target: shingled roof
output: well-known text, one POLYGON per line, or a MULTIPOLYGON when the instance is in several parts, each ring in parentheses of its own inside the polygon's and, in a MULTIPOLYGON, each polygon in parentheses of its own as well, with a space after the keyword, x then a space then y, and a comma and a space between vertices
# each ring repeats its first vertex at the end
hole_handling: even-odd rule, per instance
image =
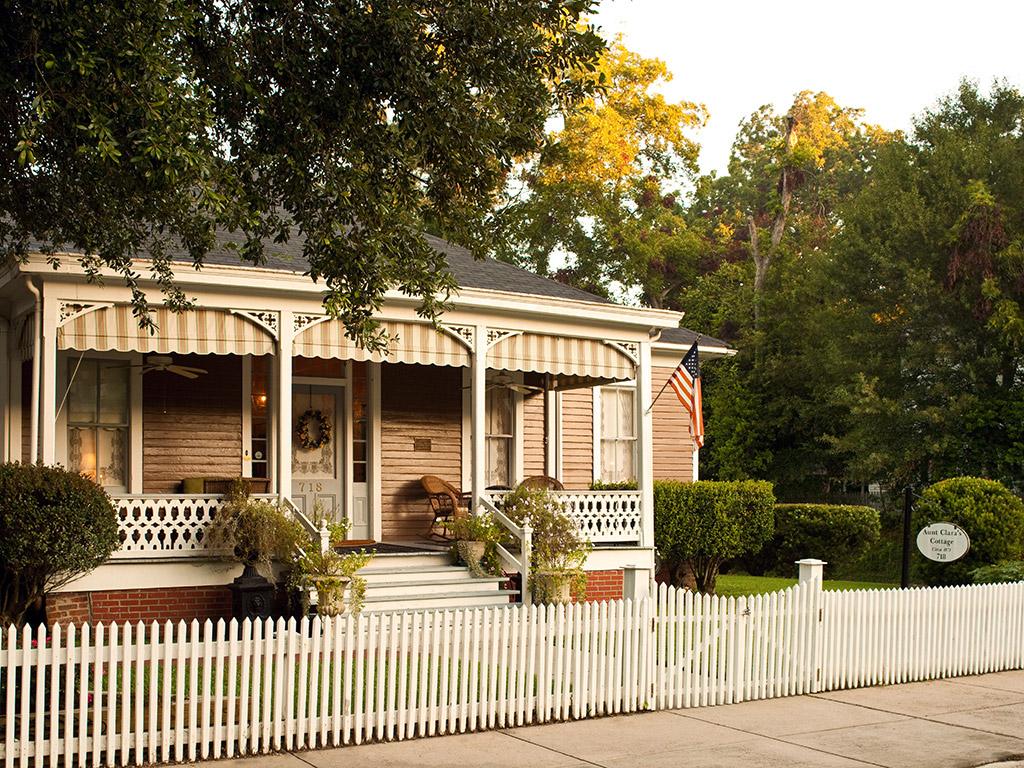
MULTIPOLYGON (((444 255, 458 286, 462 288, 473 288, 602 304, 615 303, 606 298, 539 275, 511 264, 490 258, 477 260, 467 249, 427 234, 426 239, 433 248, 444 255)), ((266 249, 266 262, 261 267, 274 271, 302 274, 308 271, 310 265, 303 254, 302 237, 292 237, 287 243, 275 243, 266 249)), ((242 237, 238 234, 221 230, 216 233, 216 243, 203 259, 206 264, 225 266, 239 266, 241 262, 236 246, 241 245, 242 237)), ((686 328, 664 329, 659 340, 664 343, 691 345, 698 335, 686 328)), ((703 335, 702 344, 728 347, 727 342, 703 335)), ((175 261, 192 262, 187 253, 183 252, 170 254, 175 261)))
MULTIPOLYGON (((466 249, 434 236, 426 235, 426 239, 433 248, 444 255, 457 284, 463 288, 476 288, 605 304, 610 303, 608 299, 541 276, 508 263, 489 258, 478 260, 466 249)), ((266 269, 303 274, 310 268, 303 254, 302 237, 293 237, 286 243, 266 247, 266 263, 262 266, 266 269)), ((217 234, 217 243, 205 257, 205 263, 230 266, 237 266, 241 262, 238 253, 231 245, 241 245, 241 236, 220 230, 217 234)), ((177 260, 188 260, 185 253, 174 255, 177 260)))
POLYGON ((658 343, 670 344, 684 346, 689 346, 699 339, 700 345, 704 347, 721 347, 729 350, 732 346, 727 342, 717 338, 704 335, 683 327, 664 329, 658 339, 658 343))

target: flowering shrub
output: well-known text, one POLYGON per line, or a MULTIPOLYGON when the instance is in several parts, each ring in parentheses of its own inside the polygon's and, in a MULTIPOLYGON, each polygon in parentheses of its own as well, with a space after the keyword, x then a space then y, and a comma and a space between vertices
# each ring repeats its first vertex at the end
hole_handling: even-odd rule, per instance
POLYGON ((533 546, 531 560, 531 572, 557 572, 570 575, 573 591, 579 599, 584 599, 586 590, 586 575, 583 569, 592 547, 592 543, 583 536, 574 520, 564 512, 556 496, 546 489, 532 489, 521 486, 504 498, 504 513, 520 526, 527 521, 533 530, 533 546))

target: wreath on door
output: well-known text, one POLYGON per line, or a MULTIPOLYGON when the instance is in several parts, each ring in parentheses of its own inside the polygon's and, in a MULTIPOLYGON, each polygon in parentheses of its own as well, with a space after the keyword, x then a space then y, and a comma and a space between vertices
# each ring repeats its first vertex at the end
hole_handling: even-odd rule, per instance
POLYGON ((330 421, 320 410, 310 409, 305 412, 299 417, 297 427, 297 439, 302 449, 311 450, 322 448, 330 443, 332 426, 330 421), (310 428, 314 422, 317 426, 315 438, 310 428))

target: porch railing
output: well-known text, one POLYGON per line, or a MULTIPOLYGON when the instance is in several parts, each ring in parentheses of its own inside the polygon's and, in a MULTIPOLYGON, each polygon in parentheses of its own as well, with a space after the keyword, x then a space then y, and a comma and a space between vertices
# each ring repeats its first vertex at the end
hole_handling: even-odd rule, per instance
MULTIPOLYGON (((207 543, 205 533, 225 498, 222 494, 160 495, 159 494, 113 496, 114 505, 117 511, 121 544, 120 549, 112 555, 112 559, 209 557, 219 553, 207 543)), ((293 507, 292 512, 307 529, 313 524, 293 507)), ((273 501, 278 498, 271 494, 253 494, 255 498, 273 501)))
POLYGON ((532 529, 528 524, 520 526, 508 517, 489 499, 485 497, 480 500, 480 507, 491 514, 494 519, 518 542, 518 552, 513 552, 501 544, 497 544, 497 550, 505 565, 511 570, 520 572, 520 595, 524 603, 529 595, 530 563, 532 555, 532 529))
MULTIPOLYGON (((551 491, 553 495, 558 498, 566 513, 575 519, 580 530, 594 545, 609 544, 640 544, 642 531, 641 491, 629 490, 601 491, 551 491)), ((487 492, 488 500, 493 507, 507 492, 487 492)))

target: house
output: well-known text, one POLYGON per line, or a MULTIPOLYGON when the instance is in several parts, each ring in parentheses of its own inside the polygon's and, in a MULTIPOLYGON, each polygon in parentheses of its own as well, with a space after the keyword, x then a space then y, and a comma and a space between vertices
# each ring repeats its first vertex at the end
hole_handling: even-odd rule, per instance
MULTIPOLYGON (((650 410, 651 401, 695 338, 675 312, 623 306, 495 260, 476 261, 463 249, 435 239, 461 288, 438 329, 419 320, 414 298, 390 293, 379 316, 392 338, 387 354, 368 353, 348 340, 339 321, 323 314, 321 289, 308 278, 298 247, 283 245, 261 268, 242 264, 223 239, 199 272, 182 263, 177 279, 196 307, 181 314, 155 310, 156 333, 140 329, 133 315, 128 291, 114 274, 102 284, 90 282, 74 254, 64 254, 56 271, 41 253, 8 268, 0 280, 1 326, 7 337, 0 375, 3 459, 63 464, 93 478, 111 494, 118 509, 124 544, 108 563, 63 589, 47 606, 52 618, 99 621, 114 618, 172 619, 229 612, 228 584, 239 572, 203 548, 202 532, 221 502, 225 477, 252 477, 255 491, 286 501, 308 525, 315 509, 352 521, 351 539, 390 543, 373 562, 368 607, 413 607, 424 594, 455 605, 510 599, 498 583, 471 583, 423 540, 433 518, 419 478, 436 474, 472 494, 475 506, 493 501, 493 487, 513 486, 529 475, 560 478, 564 503, 596 545, 587 565, 591 598, 646 594, 654 571, 652 480, 696 477, 696 454, 685 415, 670 391, 650 410), (324 421, 332 439, 303 443, 296 426, 311 419, 324 421), (595 481, 636 481, 638 490, 590 491, 595 481)), ((701 339, 704 358, 731 353, 722 341, 701 339)))

